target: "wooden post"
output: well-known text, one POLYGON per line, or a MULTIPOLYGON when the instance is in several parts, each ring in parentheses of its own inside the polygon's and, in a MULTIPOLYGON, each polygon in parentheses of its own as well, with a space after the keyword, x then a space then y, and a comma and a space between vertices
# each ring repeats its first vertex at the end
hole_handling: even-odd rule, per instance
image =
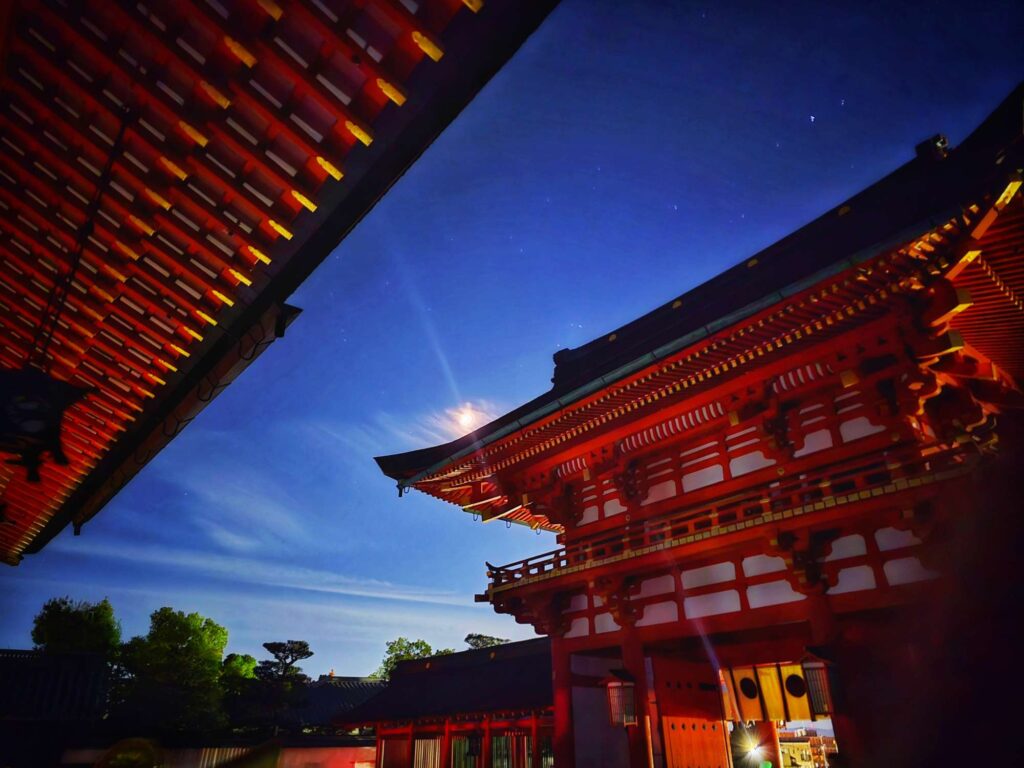
POLYGON ((531 741, 530 764, 531 768, 540 768, 541 764, 540 759, 540 747, 539 740, 540 736, 539 729, 539 718, 537 712, 533 711, 531 719, 531 741))
POLYGON ((554 710, 554 733, 553 737, 554 761, 556 768, 571 768, 575 765, 574 750, 574 735, 572 717, 571 654, 565 649, 564 640, 556 636, 552 636, 551 640, 554 710))
POLYGON ((623 629, 622 659, 623 667, 635 679, 634 690, 637 725, 627 727, 631 768, 649 768, 648 746, 646 734, 646 720, 648 716, 646 667, 643 647, 631 626, 623 629))
POLYGON ((440 761, 441 761, 441 768, 448 768, 451 764, 451 733, 450 718, 445 719, 440 761))
POLYGON ((491 715, 487 714, 484 720, 484 734, 481 752, 481 768, 489 768, 492 764, 492 744, 491 721, 491 715))

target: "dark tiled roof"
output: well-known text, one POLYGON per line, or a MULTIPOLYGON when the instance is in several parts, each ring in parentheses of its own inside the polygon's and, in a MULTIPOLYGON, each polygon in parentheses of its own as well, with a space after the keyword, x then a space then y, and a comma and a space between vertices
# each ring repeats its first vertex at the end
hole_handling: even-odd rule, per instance
POLYGON ((329 725, 340 715, 346 713, 382 692, 387 686, 386 681, 356 677, 332 677, 322 676, 318 681, 308 686, 303 706, 297 709, 294 714, 304 725, 329 725))
POLYGON ((102 657, 94 654, 50 654, 39 651, 0 649, 0 720, 39 721, 79 721, 98 720, 103 716, 109 675, 107 665, 102 657))
POLYGON ((470 713, 544 709, 552 706, 550 642, 546 637, 433 658, 400 663, 386 689, 378 695, 337 719, 339 723, 355 725, 374 722, 402 720, 470 713))
POLYGON ((879 181, 768 248, 632 322, 582 346, 557 352, 551 390, 466 436, 446 444, 375 459, 385 475, 403 481, 561 398, 565 404, 575 398, 565 397, 578 388, 603 377, 614 381, 618 369, 698 330, 725 327, 738 319, 741 310, 764 300, 765 306, 781 299, 778 292, 814 276, 845 260, 858 261, 899 245, 939 225, 1007 179, 1008 173, 1024 166, 1024 82, 960 145, 942 157, 932 141, 922 142, 914 158, 879 181))

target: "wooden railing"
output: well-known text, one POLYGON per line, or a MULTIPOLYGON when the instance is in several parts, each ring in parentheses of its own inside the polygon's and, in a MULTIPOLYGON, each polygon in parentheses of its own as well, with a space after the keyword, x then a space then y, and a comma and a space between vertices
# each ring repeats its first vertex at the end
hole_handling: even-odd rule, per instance
POLYGON ((877 454, 850 459, 783 481, 777 486, 766 488, 761 486, 680 509, 589 538, 580 539, 565 547, 501 566, 487 565, 491 590, 543 575, 555 576, 557 571, 639 551, 651 546, 676 541, 682 546, 700 534, 721 535, 733 532, 736 524, 748 521, 758 522, 767 515, 822 502, 826 504, 852 501, 851 495, 903 489, 910 486, 912 480, 963 467, 964 457, 961 451, 947 450, 922 458, 920 446, 908 446, 902 451, 894 451, 881 459, 877 454))

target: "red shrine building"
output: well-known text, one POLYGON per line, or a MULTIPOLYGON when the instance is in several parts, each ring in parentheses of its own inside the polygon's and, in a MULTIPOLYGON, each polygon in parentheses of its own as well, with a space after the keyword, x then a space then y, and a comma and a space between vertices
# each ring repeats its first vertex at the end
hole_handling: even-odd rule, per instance
POLYGON ((945 723, 970 715, 1008 623, 1000 624, 991 590, 1004 581, 1005 528, 1019 515, 1019 426, 1013 411, 1024 403, 1024 205, 1020 191, 1024 152, 1024 85, 956 148, 938 136, 917 146, 915 157, 888 176, 772 246, 652 312, 581 347, 556 353, 552 390, 456 442, 376 460, 387 475, 490 523, 501 520, 556 533, 558 548, 512 564, 488 565, 486 590, 477 598, 551 638, 554 765, 717 768, 781 764, 780 730, 789 741, 800 727, 831 741, 815 753, 821 765, 916 765, 945 723))
POLYGON ((77 533, 132 477, 285 330, 298 312, 285 301, 546 17, 555 0, 8 0, 0 3, 0 561, 14 566, 70 524, 77 533))

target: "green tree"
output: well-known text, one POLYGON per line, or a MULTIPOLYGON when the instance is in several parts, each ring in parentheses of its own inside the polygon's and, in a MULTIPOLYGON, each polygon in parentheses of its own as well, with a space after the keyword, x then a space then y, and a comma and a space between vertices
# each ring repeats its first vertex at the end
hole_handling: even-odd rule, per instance
POLYGON ((248 654, 241 654, 231 653, 226 656, 223 661, 221 667, 221 680, 231 682, 231 681, 252 679, 256 678, 255 671, 258 662, 254 657, 248 654))
POLYGON ((73 652, 85 652, 101 654, 108 660, 115 659, 121 642, 121 627, 115 616, 110 602, 105 598, 97 603, 82 601, 75 602, 68 596, 48 600, 34 619, 31 636, 37 650, 50 653, 73 652))
POLYGON ((487 635, 470 633, 466 636, 464 640, 471 649, 478 649, 491 647, 506 644, 510 642, 510 640, 487 635))
POLYGON ((220 682, 223 695, 223 704, 225 713, 232 726, 241 727, 253 724, 259 720, 261 692, 261 682, 256 677, 257 660, 249 654, 237 654, 233 653, 226 656, 221 664, 220 682))
POLYGON ((165 607, 151 613, 151 625, 147 635, 134 637, 123 646, 122 661, 127 677, 125 695, 125 716, 160 731, 207 732, 220 728, 225 722, 222 707, 223 692, 221 687, 222 659, 228 636, 227 630, 215 622, 197 613, 188 614, 165 607))
POLYGON ((427 642, 421 639, 411 640, 404 637, 400 637, 386 643, 386 652, 380 666, 371 676, 378 679, 389 680, 397 665, 401 661, 424 658, 434 656, 453 654, 455 649, 440 649, 435 651, 427 642))
POLYGON ((267 642, 262 645, 275 659, 259 661, 255 674, 262 680, 291 681, 307 682, 309 678, 303 674, 301 668, 297 667, 296 663, 314 655, 306 641, 287 640, 282 642, 267 642))
POLYGON ((304 702, 306 685, 310 680, 296 664, 314 655, 306 641, 286 640, 288 641, 268 642, 262 645, 274 658, 270 660, 261 660, 255 670, 255 675, 260 681, 260 691, 261 709, 264 717, 268 717, 275 734, 280 727, 293 725, 292 718, 287 717, 287 712, 301 706, 304 702))

